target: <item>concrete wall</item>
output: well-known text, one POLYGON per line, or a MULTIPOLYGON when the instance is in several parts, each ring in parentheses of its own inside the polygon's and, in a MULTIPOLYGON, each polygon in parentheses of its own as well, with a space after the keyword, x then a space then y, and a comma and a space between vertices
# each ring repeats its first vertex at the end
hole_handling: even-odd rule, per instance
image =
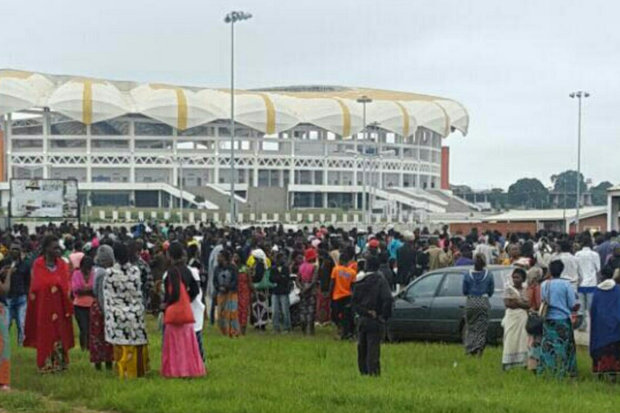
POLYGON ((245 210, 239 212, 261 212, 270 213, 286 211, 287 209, 287 192, 286 188, 280 187, 248 187, 248 202, 244 205, 245 210))

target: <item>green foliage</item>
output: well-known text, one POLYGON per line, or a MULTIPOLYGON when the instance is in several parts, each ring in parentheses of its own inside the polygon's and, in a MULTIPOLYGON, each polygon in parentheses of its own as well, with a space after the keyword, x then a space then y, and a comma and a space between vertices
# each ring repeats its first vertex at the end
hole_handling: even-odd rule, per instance
POLYGON ((236 339, 225 338, 215 329, 209 327, 205 333, 209 375, 197 380, 164 379, 159 376, 161 336, 151 318, 149 322, 151 366, 153 370, 145 379, 122 381, 108 372, 98 372, 88 363, 88 353, 72 350, 69 371, 55 375, 39 375, 36 370, 34 349, 13 348, 13 387, 27 392, 16 395, 0 394, 0 408, 13 412, 55 412, 63 409, 47 405, 35 393, 60 401, 63 406, 77 406, 76 411, 84 412, 83 407, 98 411, 112 411, 124 413, 251 412, 287 413, 294 412, 437 412, 466 413, 504 412, 516 413, 549 412, 577 413, 618 411, 620 395, 616 386, 594 381, 589 371, 591 363, 587 351, 579 351, 580 377, 572 382, 541 379, 525 371, 501 372, 501 347, 490 347, 481 359, 466 357, 460 345, 416 342, 383 345, 382 350, 382 376, 378 378, 361 377, 356 370, 356 343, 334 340, 332 328, 319 329, 316 337, 303 337, 299 333, 277 336, 269 332, 261 334, 250 330, 248 336, 236 339))
POLYGON ((598 206, 607 205, 607 189, 612 188, 613 184, 607 181, 604 181, 595 186, 591 188, 592 197, 592 201, 593 205, 598 206))
POLYGON ((578 174, 578 172, 574 170, 568 170, 556 175, 550 176, 554 186, 553 191, 554 192, 561 195, 557 206, 561 208, 574 208, 576 204, 576 196, 577 185, 578 181, 581 194, 585 193, 587 190, 587 186, 583 174, 578 174))
POLYGON ((508 203, 513 207, 518 207, 530 209, 539 209, 546 208, 549 203, 549 191, 537 178, 521 178, 509 187, 507 195, 508 203))

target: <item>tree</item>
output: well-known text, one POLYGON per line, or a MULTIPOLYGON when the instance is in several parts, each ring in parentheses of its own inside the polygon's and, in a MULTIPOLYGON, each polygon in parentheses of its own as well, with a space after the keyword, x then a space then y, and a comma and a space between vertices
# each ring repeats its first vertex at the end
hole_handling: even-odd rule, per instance
POLYGON ((607 204, 607 190, 613 186, 611 182, 605 181, 591 188, 592 197, 592 201, 593 205, 600 206, 607 204))
POLYGON ((507 204, 507 195, 502 188, 492 188, 490 193, 487 194, 488 201, 491 203, 492 208, 497 209, 505 209, 507 204))
POLYGON ((574 170, 568 170, 556 175, 551 176, 551 180, 555 186, 553 192, 557 195, 556 206, 562 208, 574 208, 576 204, 576 196, 577 182, 579 182, 581 195, 587 191, 587 186, 583 174, 578 174, 578 172, 574 170))
POLYGON ((549 191, 537 178, 521 178, 509 187, 507 195, 507 200, 510 205, 514 207, 535 208, 546 208, 549 203, 549 191))

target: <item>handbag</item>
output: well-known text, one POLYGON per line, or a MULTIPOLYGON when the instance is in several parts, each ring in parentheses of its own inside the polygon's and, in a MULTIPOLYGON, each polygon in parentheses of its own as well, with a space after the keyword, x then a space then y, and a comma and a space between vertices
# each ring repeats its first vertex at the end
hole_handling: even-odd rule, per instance
POLYGON ((195 321, 186 287, 182 281, 180 281, 179 294, 179 299, 175 302, 166 308, 164 316, 164 324, 181 325, 194 323, 195 321))
MULTIPOLYGON (((527 333, 531 335, 537 336, 541 336, 543 332, 543 324, 547 314, 549 305, 548 303, 549 299, 543 299, 540 306, 538 311, 529 311, 528 317, 525 328, 527 333)), ((550 280, 549 282, 548 296, 550 296, 550 280)))

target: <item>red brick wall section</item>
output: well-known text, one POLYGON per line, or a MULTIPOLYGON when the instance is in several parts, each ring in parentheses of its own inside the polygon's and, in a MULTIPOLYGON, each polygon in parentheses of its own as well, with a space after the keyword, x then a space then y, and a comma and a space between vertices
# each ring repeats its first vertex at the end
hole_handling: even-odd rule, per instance
MULTIPOLYGON (((580 219, 580 230, 583 231, 590 230, 599 231, 603 231, 603 232, 607 230, 607 213, 600 215, 583 219, 580 219)), ((570 229, 571 233, 575 233, 575 224, 571 224, 571 228, 570 229)))
POLYGON ((450 233, 455 235, 458 234, 466 235, 470 233, 472 228, 477 228, 479 233, 483 233, 489 231, 498 231, 504 235, 510 232, 520 232, 524 233, 528 232, 532 234, 537 233, 537 226, 535 221, 528 221, 524 222, 498 222, 494 223, 488 222, 479 222, 453 223, 449 224, 450 229, 450 233))
POLYGON ((449 162, 450 164, 450 150, 448 146, 443 146, 441 152, 441 190, 450 190, 449 162))

